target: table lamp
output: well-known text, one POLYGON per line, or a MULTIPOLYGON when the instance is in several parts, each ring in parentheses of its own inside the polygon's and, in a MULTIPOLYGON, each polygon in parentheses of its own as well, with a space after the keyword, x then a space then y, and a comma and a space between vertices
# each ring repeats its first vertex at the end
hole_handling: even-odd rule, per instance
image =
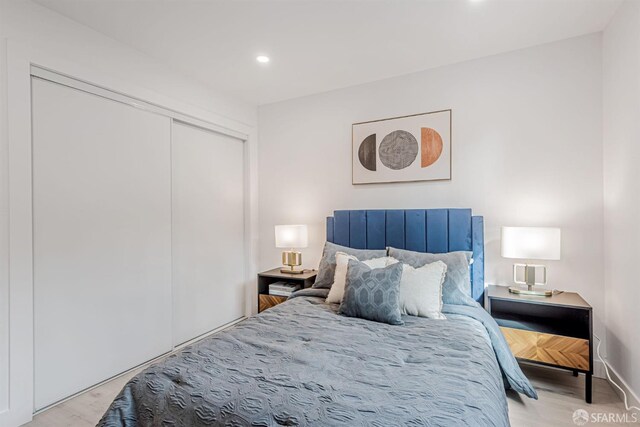
POLYGON ((294 268, 302 264, 302 253, 294 250, 296 248, 306 248, 308 244, 308 233, 306 225, 275 225, 275 240, 277 248, 286 248, 290 250, 282 252, 282 264, 288 267, 280 269, 281 273, 296 274, 302 274, 305 270, 297 270, 294 268))
MULTIPOLYGON (((561 252, 561 232, 560 228, 540 227, 502 227, 501 254, 504 258, 531 260, 559 260, 561 252)), ((509 288, 510 293, 543 296, 550 296, 554 293, 550 290, 533 290, 534 285, 546 285, 547 281, 546 265, 537 264, 522 264, 514 263, 513 269, 514 282, 519 285, 526 285, 527 288, 513 286, 509 288), (524 281, 517 280, 517 273, 519 269, 524 269, 524 281), (542 270, 542 279, 537 278, 536 269, 542 270)))

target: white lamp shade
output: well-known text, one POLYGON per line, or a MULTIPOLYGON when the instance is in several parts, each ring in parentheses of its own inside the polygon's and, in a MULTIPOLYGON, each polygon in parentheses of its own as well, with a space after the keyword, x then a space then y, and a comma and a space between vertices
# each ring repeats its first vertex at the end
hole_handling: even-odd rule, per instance
POLYGON ((308 233, 306 225, 275 225, 275 240, 277 248, 306 248, 308 244, 308 233))
POLYGON ((529 259, 552 260, 559 260, 561 253, 561 232, 560 228, 539 227, 502 227, 501 254, 503 258, 529 259))

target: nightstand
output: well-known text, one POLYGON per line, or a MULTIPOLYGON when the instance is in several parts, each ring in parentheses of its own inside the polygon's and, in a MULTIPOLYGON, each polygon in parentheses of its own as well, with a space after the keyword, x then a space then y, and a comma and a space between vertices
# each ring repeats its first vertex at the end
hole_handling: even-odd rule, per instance
POLYGON ((488 286, 488 310, 500 327, 514 355, 518 360, 572 371, 574 375, 585 374, 585 401, 591 404, 592 398, 593 354, 592 307, 577 293, 565 292, 548 297, 518 295, 510 293, 507 286, 488 286))
POLYGON ((273 295, 269 295, 269 284, 270 284, 280 281, 284 281, 292 283, 300 284, 301 288, 307 288, 312 286, 315 281, 317 270, 305 270, 304 273, 296 274, 281 273, 280 268, 276 268, 258 274, 258 312, 261 312, 269 308, 286 301, 287 297, 273 295))

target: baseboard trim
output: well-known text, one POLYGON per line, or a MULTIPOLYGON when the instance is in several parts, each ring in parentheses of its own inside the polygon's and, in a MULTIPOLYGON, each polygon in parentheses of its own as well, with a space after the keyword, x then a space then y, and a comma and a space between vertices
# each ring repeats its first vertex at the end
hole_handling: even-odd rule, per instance
MULTIPOLYGON (((616 383, 623 389, 627 396, 627 401, 629 406, 633 406, 640 407, 640 400, 637 394, 630 388, 628 384, 612 366, 607 362, 607 366, 612 380, 616 383)), ((624 401, 624 397, 621 391, 613 384, 607 379, 605 374, 605 377, 618 396, 624 401)), ((604 366, 603 369, 604 372, 604 366)))
POLYGON ((170 353, 174 353, 186 347, 187 346, 199 341, 211 335, 215 334, 233 326, 242 321, 247 319, 246 315, 225 324, 219 327, 204 333, 200 335, 185 342, 176 345, 170 353))
POLYGON ((593 376, 597 378, 606 379, 606 374, 603 362, 599 360, 594 360, 593 363, 593 376))

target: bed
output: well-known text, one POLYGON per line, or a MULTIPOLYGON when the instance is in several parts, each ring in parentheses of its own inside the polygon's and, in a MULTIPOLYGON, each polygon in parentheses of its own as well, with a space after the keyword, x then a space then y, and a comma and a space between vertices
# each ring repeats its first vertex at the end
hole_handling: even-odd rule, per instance
MULTIPOLYGON (((288 301, 188 347, 143 371, 127 383, 100 421, 99 426, 213 426, 275 426, 279 425, 322 426, 462 425, 479 426, 509 426, 505 389, 510 387, 531 397, 538 397, 520 370, 496 324, 481 306, 444 305, 445 321, 403 315, 403 327, 337 315, 338 305, 325 303, 327 289, 307 289, 299 292, 288 301)), ((337 211, 327 221, 327 241, 349 247, 374 249, 390 246, 425 252, 473 251, 471 295, 478 301, 483 299, 484 250, 482 217, 472 216, 469 209, 439 209, 435 210, 337 211)))

